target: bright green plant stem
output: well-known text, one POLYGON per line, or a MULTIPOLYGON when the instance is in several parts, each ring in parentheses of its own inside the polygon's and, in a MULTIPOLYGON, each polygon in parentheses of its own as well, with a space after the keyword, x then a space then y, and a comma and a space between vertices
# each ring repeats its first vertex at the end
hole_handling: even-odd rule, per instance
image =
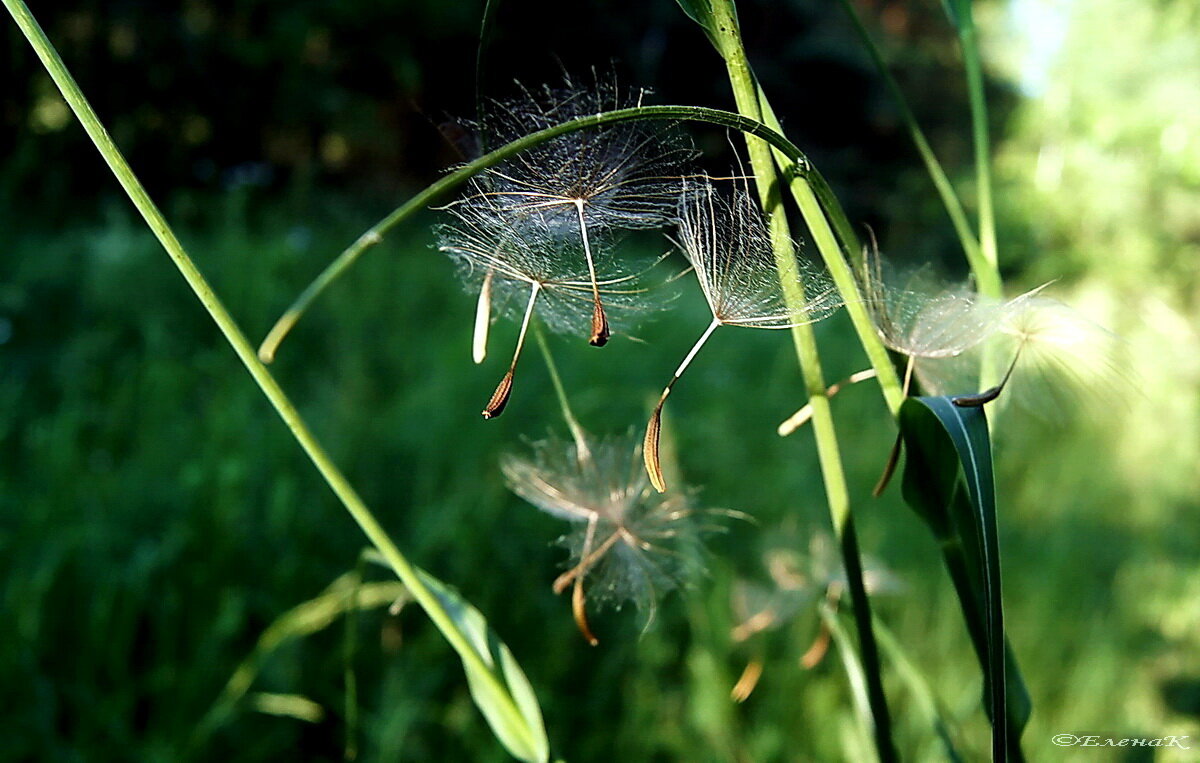
POLYGON ((950 761, 961 761, 962 758, 955 747, 949 722, 939 706, 932 688, 919 668, 908 656, 894 634, 877 618, 874 622, 875 632, 883 653, 887 656, 901 681, 907 686, 913 702, 921 714, 942 743, 946 759, 950 761))
POLYGON ((870 738, 873 723, 871 706, 867 688, 867 673, 854 648, 854 643, 834 608, 828 602, 821 601, 817 609, 822 622, 829 632, 846 673, 857 718, 864 738, 863 744, 870 744, 866 740, 870 738))
MULTIPOLYGON (((867 692, 876 744, 881 760, 889 761, 895 758, 886 699, 883 691, 878 653, 871 627, 869 603, 863 580, 860 554, 837 437, 813 328, 810 323, 792 328, 792 336, 813 411, 812 420, 829 509, 836 534, 840 540, 866 675, 867 692)), ((806 300, 797 267, 771 147, 763 141, 747 135, 746 142, 761 201, 768 218, 770 233, 786 301, 793 310, 802 310, 806 300)), ((739 112, 760 123, 763 116, 758 89, 743 46, 732 0, 712 0, 715 44, 724 59, 739 112)), ((810 186, 803 184, 801 210, 823 253, 832 246, 832 253, 853 284, 853 278, 810 186)))
MULTIPOLYGON (((890 412, 896 416, 904 398, 903 388, 893 363, 877 332, 868 308, 861 295, 858 282, 844 257, 812 186, 805 178, 797 175, 792 177, 789 183, 792 195, 806 222, 829 273, 845 302, 845 308, 870 363, 875 370, 882 394, 890 412)), ((774 154, 786 173, 787 159, 775 150, 774 154)))
MULTIPOLYGON (((496 694, 505 695, 506 690, 455 625, 439 600, 422 581, 418 569, 405 558, 346 478, 329 457, 271 373, 258 359, 252 346, 195 265, 109 135, 51 43, 22 0, 2 0, 116 178, 248 371, 339 500, 446 639, 467 662, 472 663, 476 673, 495 683, 496 694)), ((520 711, 513 705, 503 710, 512 714, 515 727, 524 727, 520 711)))
POLYGON ((839 0, 845 12, 883 81, 903 121, 947 212, 981 293, 991 297, 1000 297, 1002 290, 994 258, 986 258, 961 202, 944 170, 933 151, 911 108, 886 64, 879 48, 874 42, 850 0, 839 0))
MULTIPOLYGON (((998 253, 994 213, 988 118, 981 60, 971 0, 947 0, 947 6, 959 37, 966 75, 971 116, 976 175, 976 190, 983 264, 980 269, 985 274, 981 277, 976 271, 977 286, 982 294, 997 299, 1004 297, 998 269, 998 253)), ((981 388, 991 387, 997 381, 999 374, 997 360, 993 351, 985 350, 981 362, 980 380, 981 388)))

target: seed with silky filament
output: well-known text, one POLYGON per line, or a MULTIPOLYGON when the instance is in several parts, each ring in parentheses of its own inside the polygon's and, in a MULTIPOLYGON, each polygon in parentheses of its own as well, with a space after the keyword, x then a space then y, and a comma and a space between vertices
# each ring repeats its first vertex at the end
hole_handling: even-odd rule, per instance
MULTIPOLYGON (((483 197, 495 208, 509 215, 538 214, 556 230, 573 235, 586 263, 592 298, 589 343, 596 347, 606 345, 611 331, 597 270, 604 252, 593 245, 595 238, 613 230, 647 229, 665 226, 672 220, 681 188, 683 169, 696 154, 674 126, 644 122, 630 122, 565 134, 490 168, 472 182, 466 198, 483 197)), ((522 90, 519 98, 491 103, 479 127, 483 145, 504 143, 575 118, 640 104, 644 92, 622 90, 613 79, 603 79, 596 74, 587 87, 580 87, 568 77, 562 86, 522 90)))
POLYGON ((502 414, 512 392, 516 369, 534 313, 553 331, 576 331, 582 324, 580 318, 593 312, 595 290, 604 295, 616 315, 624 322, 654 304, 637 282, 646 271, 636 271, 610 263, 594 283, 580 258, 572 256, 571 242, 561 241, 551 221, 536 213, 516 217, 501 213, 487 198, 473 197, 448 206, 452 221, 437 228, 438 246, 458 264, 460 275, 467 287, 480 293, 475 322, 475 357, 482 359, 479 344, 492 315, 520 316, 520 328, 511 362, 481 414, 488 419, 502 414))
POLYGON ((827 276, 805 261, 795 259, 796 286, 805 295, 802 304, 788 304, 772 244, 762 215, 748 191, 738 186, 729 199, 721 197, 711 183, 687 184, 681 203, 678 227, 678 243, 692 267, 712 315, 712 321, 689 351, 662 392, 648 423, 643 444, 646 471, 653 486, 661 492, 667 489, 659 458, 659 444, 663 406, 674 386, 719 326, 737 326, 766 329, 786 329, 819 321, 831 315, 843 302, 827 276))

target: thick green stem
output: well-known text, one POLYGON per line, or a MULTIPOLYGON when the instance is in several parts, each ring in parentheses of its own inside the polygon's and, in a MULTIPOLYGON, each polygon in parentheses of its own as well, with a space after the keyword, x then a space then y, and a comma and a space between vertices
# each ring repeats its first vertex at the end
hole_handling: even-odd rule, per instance
MULTIPOLYGON (((813 411, 813 426, 831 519, 841 545, 866 674, 867 688, 876 746, 882 761, 895 760, 895 751, 891 740, 890 717, 882 685, 880 665, 871 625, 869 602, 866 593, 844 471, 814 332, 811 324, 795 327, 791 332, 813 411)), ((792 310, 802 310, 806 301, 797 266, 771 147, 761 140, 746 135, 746 142, 762 205, 768 219, 770 233, 786 301, 792 310)), ((739 113, 760 123, 763 116, 758 89, 745 53, 732 0, 713 0, 717 44, 725 62, 739 113)), ((818 205, 815 210, 825 240, 818 247, 832 245, 835 257, 849 275, 844 258, 818 205)), ((812 204, 801 209, 807 222, 817 200, 812 196, 812 204)), ((798 174, 792 182, 802 179, 798 174)))
MULTIPOLYGON (((259 361, 252 346, 191 259, 103 126, 51 43, 22 0, 3 0, 4 4, 28 40, 74 113, 130 199, 257 384, 344 507, 448 641, 482 679, 493 683, 497 696, 508 697, 507 691, 456 625, 437 597, 421 580, 423 573, 406 559, 304 422, 295 407, 266 367, 259 361)), ((511 702, 504 710, 514 718, 514 728, 525 729, 520 710, 511 702)))

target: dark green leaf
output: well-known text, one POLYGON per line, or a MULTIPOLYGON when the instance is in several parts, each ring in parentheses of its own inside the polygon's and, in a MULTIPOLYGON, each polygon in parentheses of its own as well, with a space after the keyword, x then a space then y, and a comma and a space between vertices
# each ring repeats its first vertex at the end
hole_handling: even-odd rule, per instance
POLYGON ((990 718, 1005 718, 1005 723, 994 723, 994 750, 998 760, 1006 754, 1020 760, 1019 736, 1029 717, 1032 704, 1004 633, 994 479, 987 419, 982 406, 960 407, 949 396, 908 399, 901 408, 900 425, 907 452, 902 489, 906 501, 928 524, 941 545, 985 679, 985 707, 990 718))

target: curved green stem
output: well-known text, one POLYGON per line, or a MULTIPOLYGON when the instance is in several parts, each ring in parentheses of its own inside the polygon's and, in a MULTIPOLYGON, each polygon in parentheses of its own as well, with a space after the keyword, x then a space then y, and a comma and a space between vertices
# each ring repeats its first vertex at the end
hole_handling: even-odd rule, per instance
MULTIPOLYGON (((405 558, 346 478, 325 451, 268 369, 259 361, 251 344, 195 265, 109 135, 49 40, 22 0, 2 0, 96 147, 130 199, 257 384, 344 507, 448 641, 477 674, 494 683, 497 696, 507 696, 507 690, 456 625, 438 598, 421 579, 426 575, 405 558)), ((510 706, 503 709, 515 719, 513 726, 524 729, 521 713, 509 696, 510 706)))
POLYGON ((472 177, 512 156, 552 139, 571 132, 629 121, 647 120, 694 121, 732 128, 763 139, 792 162, 798 175, 806 176, 813 171, 811 164, 799 149, 782 135, 757 121, 730 112, 701 107, 677 106, 641 106, 586 116, 527 135, 462 166, 427 187, 374 225, 330 263, 281 316, 259 348, 259 357, 266 363, 272 362, 279 345, 319 295, 336 280, 367 250, 381 241, 387 232, 419 211, 440 199, 472 177))
POLYGON ((979 236, 986 275, 976 274, 981 293, 996 298, 1001 297, 993 197, 990 154, 990 138, 982 66, 971 0, 952 0, 954 17, 960 40, 966 73, 972 124, 972 133, 976 170, 976 180, 979 211, 979 236))

